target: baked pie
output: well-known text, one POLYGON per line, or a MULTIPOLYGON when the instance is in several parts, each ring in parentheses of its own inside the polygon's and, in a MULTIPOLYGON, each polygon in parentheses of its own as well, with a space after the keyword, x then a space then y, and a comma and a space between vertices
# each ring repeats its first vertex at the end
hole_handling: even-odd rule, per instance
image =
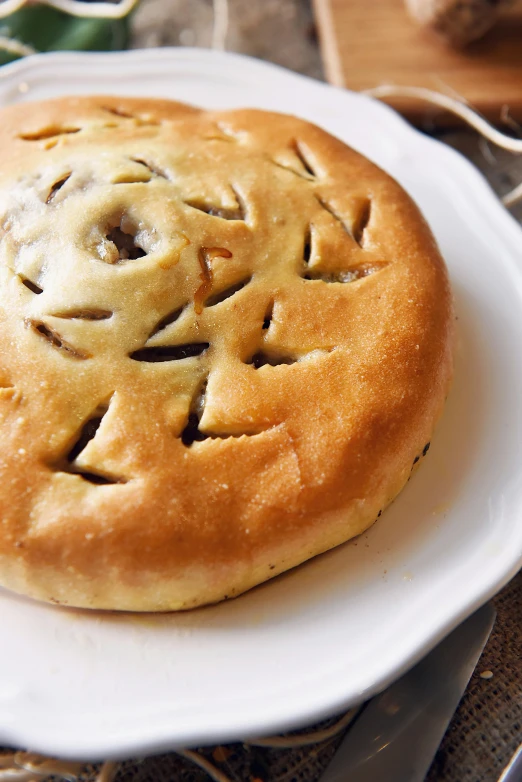
POLYGON ((65 99, 14 106, 0 112, 0 259, 0 582, 9 589, 54 603, 92 608, 150 611, 184 609, 232 597, 366 530, 400 491, 428 444, 446 397, 452 372, 453 313, 448 276, 432 235, 415 205, 399 185, 366 159, 320 129, 296 118, 253 110, 208 112, 170 101, 103 97, 65 99))

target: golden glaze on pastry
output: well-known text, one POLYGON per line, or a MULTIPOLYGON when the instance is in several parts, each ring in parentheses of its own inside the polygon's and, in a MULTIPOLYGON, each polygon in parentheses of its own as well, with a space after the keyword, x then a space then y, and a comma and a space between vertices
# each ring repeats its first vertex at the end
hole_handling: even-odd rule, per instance
POLYGON ((395 182, 367 160, 318 128, 295 118, 252 110, 212 113, 165 101, 99 97, 64 99, 3 109, 0 126, 0 448, 0 582, 9 588, 45 600, 75 606, 137 610, 182 609, 231 597, 364 531, 403 487, 441 412, 452 372, 452 303, 446 271, 431 234, 415 205, 395 182))

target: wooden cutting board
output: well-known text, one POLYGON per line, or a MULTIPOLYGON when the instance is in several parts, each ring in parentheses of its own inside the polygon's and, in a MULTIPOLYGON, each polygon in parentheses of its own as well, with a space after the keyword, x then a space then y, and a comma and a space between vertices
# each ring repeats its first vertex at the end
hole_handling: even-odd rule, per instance
MULTIPOLYGON (((431 32, 419 29, 406 12, 403 0, 314 0, 323 56, 327 78, 334 84, 356 90, 362 90, 385 84, 420 86, 462 96, 489 119, 498 123, 503 107, 508 107, 511 116, 522 123, 522 0, 504 12, 496 27, 481 40, 460 51, 452 49, 431 32)), ((418 125, 428 121, 446 125, 456 123, 448 114, 416 101, 395 98, 388 101, 418 125)))

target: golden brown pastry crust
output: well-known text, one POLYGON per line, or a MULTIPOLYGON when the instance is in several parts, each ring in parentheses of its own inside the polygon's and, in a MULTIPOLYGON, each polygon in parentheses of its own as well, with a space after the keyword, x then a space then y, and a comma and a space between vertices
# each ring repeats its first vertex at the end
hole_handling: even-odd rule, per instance
POLYGON ((0 385, 0 582, 9 588, 51 602, 93 608, 164 610, 187 608, 231 597, 364 531, 403 487, 441 412, 452 372, 452 300, 445 267, 426 223, 407 194, 376 166, 320 129, 296 118, 256 111, 206 112, 166 101, 93 97, 21 105, 2 110, 0 129, 0 385))

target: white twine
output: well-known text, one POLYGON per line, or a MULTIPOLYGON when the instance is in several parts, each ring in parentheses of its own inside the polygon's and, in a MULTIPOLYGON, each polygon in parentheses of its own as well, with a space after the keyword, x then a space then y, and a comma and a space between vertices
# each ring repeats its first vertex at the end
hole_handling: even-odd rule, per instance
POLYGON ((4 35, 0 35, 0 49, 9 53, 24 57, 36 53, 36 50, 31 46, 27 45, 16 39, 8 37, 4 35))
MULTIPOLYGON (((81 0, 39 0, 39 4, 46 5, 69 14, 72 16, 84 18, 97 18, 120 19, 129 14, 132 9, 136 6, 139 0, 121 0, 117 3, 97 2, 85 2, 81 0)), ((3 0, 0 4, 0 18, 3 18, 19 10, 30 3, 30 0, 3 0)))
MULTIPOLYGON (((18 752, 0 755, 0 782, 34 782, 50 775, 68 782, 80 782, 82 771, 86 768, 82 764, 57 760, 34 753, 18 752)), ((329 727, 321 730, 297 734, 292 736, 276 736, 267 738, 249 739, 246 745, 277 749, 289 749, 314 745, 328 741, 349 727, 359 713, 360 709, 351 709, 329 727)), ((189 749, 179 749, 175 753, 202 768, 214 782, 233 782, 230 778, 199 752, 189 749)), ((113 782, 120 768, 120 763, 107 761, 99 769, 95 782, 113 782)))
MULTIPOLYGON (((522 154, 522 139, 513 138, 499 131, 468 105, 464 99, 457 99, 445 94, 425 88, 394 85, 383 85, 363 91, 366 95, 380 99, 388 97, 402 97, 420 99, 443 108, 461 118, 470 126, 474 128, 483 137, 499 147, 507 150, 516 154, 522 154)), ((522 183, 501 198, 502 203, 509 208, 522 200, 522 183)), ((520 131, 519 126, 509 117, 507 108, 503 107, 501 114, 502 119, 520 131)))
POLYGON ((518 203, 522 201, 522 183, 516 187, 508 193, 501 198, 503 204, 508 208, 510 208, 514 206, 518 203))
POLYGON ((229 776, 226 775, 199 753, 191 750, 178 750, 177 753, 186 759, 192 762, 207 773, 208 776, 215 782, 232 782, 229 776))
POLYGON ((522 139, 515 139, 497 130, 466 103, 463 99, 459 100, 445 94, 424 88, 392 85, 382 85, 362 92, 368 95, 378 98, 389 97, 406 97, 420 99, 439 106, 462 118, 469 125, 474 128, 483 136, 498 146, 518 154, 522 153, 522 139))
POLYGON ((212 41, 212 48, 216 50, 225 51, 226 49, 226 40, 228 32, 229 22, 229 11, 228 0, 213 0, 213 18, 212 41))
POLYGON ((322 730, 290 736, 274 736, 265 738, 249 739, 247 743, 253 746, 281 749, 287 749, 308 746, 326 741, 332 738, 350 725, 355 719, 361 709, 351 709, 330 727, 322 730))
MULTIPOLYGON (((67 782, 81 782, 82 773, 86 768, 84 764, 61 761, 33 753, 17 752, 0 755, 0 782, 43 782, 49 775, 67 782)), ((359 715, 361 709, 356 708, 348 711, 331 726, 322 730, 299 734, 292 736, 279 736, 262 739, 250 739, 246 745, 277 749, 288 749, 314 745, 328 741, 349 727, 359 715)), ((175 753, 201 768, 213 782, 234 782, 231 778, 218 768, 199 752, 188 749, 178 749, 175 753)), ((114 782, 121 767, 120 762, 106 761, 99 770, 94 782, 114 782)), ((498 782, 506 782, 509 771, 521 760, 522 744, 515 753, 501 775, 498 782)))
POLYGON ((96 782, 113 782, 117 774, 121 764, 113 761, 107 761, 103 763, 98 774, 96 778, 96 782))

